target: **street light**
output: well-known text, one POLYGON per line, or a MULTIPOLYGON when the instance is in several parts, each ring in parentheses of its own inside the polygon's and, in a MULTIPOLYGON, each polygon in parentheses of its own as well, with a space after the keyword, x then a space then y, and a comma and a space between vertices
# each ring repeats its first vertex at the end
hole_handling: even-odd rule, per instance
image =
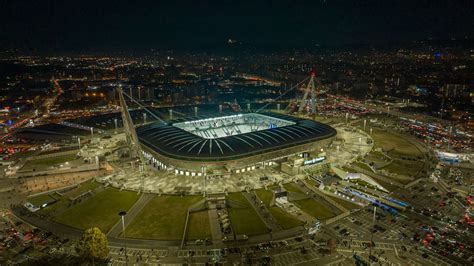
POLYGON ((206 166, 201 166, 201 171, 203 178, 204 183, 203 192, 203 197, 206 197, 206 166))
POLYGON ((117 118, 114 118, 115 130, 115 134, 119 133, 118 132, 118 122, 117 118))
POLYGON ((371 238, 369 254, 369 259, 372 254, 373 238, 375 228, 376 212, 376 205, 374 205, 373 216, 372 227, 371 234, 371 238))
POLYGON ((121 216, 122 226, 122 233, 125 234, 125 231, 124 218, 126 214, 126 212, 124 211, 122 211, 117 215, 121 216))
MULTIPOLYGON (((122 236, 125 236, 125 227, 124 218, 126 214, 126 212, 125 211, 121 211, 117 214, 121 217, 122 227, 122 236)), ((128 256, 126 246, 126 244, 124 240, 124 244, 125 260, 127 266, 128 264, 128 256)))

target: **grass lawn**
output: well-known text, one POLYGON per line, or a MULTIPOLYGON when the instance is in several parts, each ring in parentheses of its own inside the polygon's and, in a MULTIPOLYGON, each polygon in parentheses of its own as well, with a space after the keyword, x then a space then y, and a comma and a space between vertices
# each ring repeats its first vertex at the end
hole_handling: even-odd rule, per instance
MULTIPOLYGON (((370 177, 372 178, 379 184, 387 190, 391 192, 396 190, 400 187, 398 187, 395 185, 389 184, 389 183, 382 180, 378 178, 370 177)), ((350 167, 343 167, 343 169, 346 171, 355 172, 357 171, 350 167)), ((393 181, 397 181, 399 180, 395 180, 393 181)), ((387 178, 389 178, 388 176, 387 178)))
POLYGON ((345 208, 349 210, 358 209, 362 208, 362 207, 358 205, 342 199, 335 197, 330 196, 332 200, 333 200, 338 203, 345 208))
MULTIPOLYGON (((306 199, 293 201, 292 202, 296 205, 303 211, 312 216, 322 221, 328 219, 337 215, 337 212, 333 212, 331 208, 320 202, 311 198, 306 199)), ((299 189, 295 184, 288 183, 283 185, 287 191, 290 191, 304 194, 304 192, 299 189)))
POLYGON ((67 206, 68 202, 69 201, 63 198, 61 196, 58 201, 53 204, 49 205, 45 208, 43 208, 37 212, 43 214, 45 214, 46 215, 51 213, 62 208, 67 206))
POLYGON ((240 193, 232 193, 227 196, 227 200, 237 201, 246 206, 245 208, 229 208, 229 215, 234 233, 237 235, 245 234, 246 235, 253 235, 267 233, 268 229, 264 223, 260 218, 254 209, 244 196, 240 193))
POLYGON ((63 193, 63 197, 68 199, 69 198, 74 198, 90 190, 94 191, 100 184, 101 183, 96 182, 91 179, 91 180, 81 183, 78 187, 70 191, 63 193))
POLYGON ((419 176, 424 168, 425 165, 423 161, 398 160, 394 160, 391 164, 383 168, 384 169, 390 172, 402 175, 412 176, 415 177, 419 176))
POLYGON ((119 219, 118 213, 123 210, 127 211, 138 200, 139 196, 136 192, 128 191, 121 191, 115 188, 107 188, 107 189, 94 195, 90 198, 59 215, 54 218, 54 221, 73 227, 81 229, 87 229, 95 226, 101 229, 106 234, 119 219))
POLYGON ((27 168, 32 168, 40 166, 50 166, 59 164, 75 160, 77 155, 73 154, 69 154, 71 155, 66 155, 53 157, 41 159, 33 160, 29 161, 26 165, 27 168))
MULTIPOLYGON (((393 185, 387 182, 380 179, 373 178, 375 181, 387 190, 391 192, 396 190, 400 188, 399 187, 395 185, 393 185)), ((395 180, 393 181, 397 181, 399 180, 395 180)), ((388 176, 387 178, 389 178, 388 176)))
POLYGON ((48 195, 50 194, 40 194, 42 195, 33 196, 35 197, 28 198, 28 202, 29 202, 36 206, 36 207, 40 207, 42 204, 47 203, 54 201, 54 198, 50 196, 48 195))
POLYGON ((302 225, 304 223, 303 222, 299 220, 292 215, 285 211, 279 207, 275 206, 270 206, 271 201, 273 197, 273 192, 264 189, 260 189, 255 191, 259 199, 263 201, 266 206, 269 210, 272 215, 284 229, 286 229, 302 225))
POLYGON ((55 198, 58 198, 58 201, 51 205, 38 211, 39 213, 44 214, 48 214, 67 206, 68 202, 69 202, 69 198, 73 198, 87 191, 91 190, 95 190, 99 185, 99 183, 95 182, 92 179, 90 180, 82 183, 77 187, 62 194, 64 195, 60 196, 58 195, 60 194, 55 194, 55 198))
MULTIPOLYGON (((126 237, 168 240, 181 240, 183 233, 188 207, 201 200, 203 196, 155 196, 139 213, 126 229, 126 237)), ((187 225, 191 227, 188 232, 192 237, 203 234, 207 234, 206 230, 210 230, 210 227, 206 229, 204 223, 205 223, 203 214, 197 213, 191 216, 190 224, 196 222, 196 225, 187 225)))
POLYGON ((380 130, 382 129, 373 128, 373 132, 372 137, 374 140, 376 146, 381 147, 385 150, 389 150, 394 149, 400 153, 412 155, 417 155, 421 154, 420 150, 410 142, 402 137, 399 136, 388 131, 380 130))
POLYGON ((292 183, 287 183, 283 185, 285 189, 286 190, 290 192, 294 192, 304 194, 304 192, 303 192, 298 188, 296 184, 292 183))
POLYGON ((392 159, 390 158, 383 153, 378 151, 372 151, 368 154, 371 155, 376 158, 383 161, 392 159))
POLYGON ((359 179, 352 179, 348 181, 356 184, 357 184, 361 186, 370 188, 371 189, 377 190, 378 188, 375 186, 363 180, 359 179))
POLYGON ((200 239, 206 239, 204 238, 212 239, 212 235, 211 234, 209 218, 207 209, 203 211, 200 211, 191 213, 189 219, 188 224, 187 239, 193 239, 191 240, 200 239))
POLYGON ((360 162, 357 161, 353 163, 353 165, 365 170, 373 173, 374 172, 367 164, 360 162))
POLYGON ((328 206, 326 206, 315 200, 310 198, 311 199, 297 200, 299 201, 294 201, 292 202, 300 208, 300 209, 313 217, 317 218, 318 220, 323 221, 328 219, 337 215, 337 213, 332 211, 328 206))

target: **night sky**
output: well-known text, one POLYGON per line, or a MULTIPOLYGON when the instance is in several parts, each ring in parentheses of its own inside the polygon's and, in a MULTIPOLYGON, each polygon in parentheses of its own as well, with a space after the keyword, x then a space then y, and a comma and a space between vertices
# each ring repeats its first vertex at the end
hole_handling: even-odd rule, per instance
POLYGON ((231 38, 248 45, 260 47, 310 47, 316 44, 325 45, 342 45, 409 41, 429 38, 442 39, 474 37, 474 1, 442 1, 435 0, 415 1, 351 0, 341 1, 323 0, 301 1, 234 1, 230 0, 210 1, 119 1, 94 1, 0 0, 0 48, 15 48, 27 50, 50 51, 76 51, 126 49, 205 49, 226 45, 227 40, 231 38))

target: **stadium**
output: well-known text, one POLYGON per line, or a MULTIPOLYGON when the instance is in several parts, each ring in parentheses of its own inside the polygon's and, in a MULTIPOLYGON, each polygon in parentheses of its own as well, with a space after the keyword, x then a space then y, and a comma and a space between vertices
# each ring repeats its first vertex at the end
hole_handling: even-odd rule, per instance
POLYGON ((326 147, 336 135, 336 130, 329 126, 315 121, 269 112, 260 113, 234 113, 227 115, 219 114, 173 120, 168 122, 155 122, 137 127, 136 131, 144 153, 152 166, 158 169, 172 170, 176 175, 195 176, 200 176, 204 174, 225 175, 255 170, 279 162, 286 161, 288 157, 295 155, 307 157, 321 152, 321 148, 326 147))

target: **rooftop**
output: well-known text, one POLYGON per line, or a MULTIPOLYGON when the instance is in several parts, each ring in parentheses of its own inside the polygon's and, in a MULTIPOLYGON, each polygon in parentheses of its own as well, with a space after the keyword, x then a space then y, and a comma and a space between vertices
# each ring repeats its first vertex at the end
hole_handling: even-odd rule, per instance
POLYGON ((170 123, 161 123, 157 122, 138 127, 137 133, 141 143, 157 153, 176 159, 216 161, 237 159, 243 157, 259 154, 290 147, 328 138, 336 135, 335 129, 319 122, 275 113, 247 113, 243 114, 224 115, 218 114, 209 116, 175 120, 170 123), (242 123, 237 126, 232 124, 219 127, 218 131, 212 127, 215 122, 221 123, 235 119, 235 123, 244 121, 264 123, 275 122, 274 125, 264 124, 251 125, 242 123), (230 130, 234 130, 236 134, 230 134, 230 130), (203 130, 199 121, 203 121, 203 130), (241 131, 237 135, 237 128, 241 131), (195 128, 196 123, 199 129, 195 128))

